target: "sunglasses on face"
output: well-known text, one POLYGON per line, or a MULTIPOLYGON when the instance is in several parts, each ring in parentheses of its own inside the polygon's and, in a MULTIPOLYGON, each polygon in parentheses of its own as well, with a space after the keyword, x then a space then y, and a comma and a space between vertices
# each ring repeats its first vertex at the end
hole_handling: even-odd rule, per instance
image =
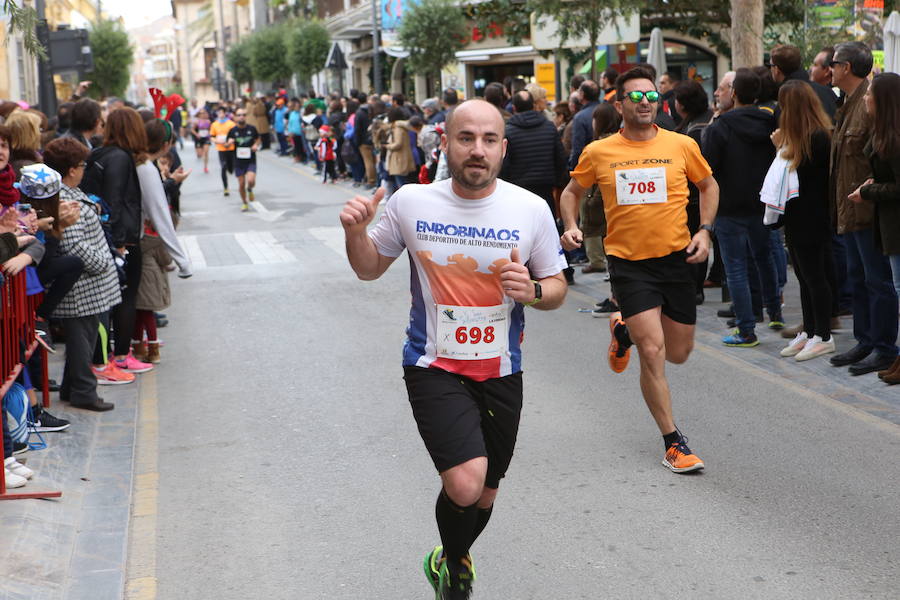
POLYGON ((840 64, 848 64, 848 62, 846 61, 841 61, 833 60, 828 63, 828 67, 834 68, 835 65, 840 64))
POLYGON ((632 91, 625 94, 625 95, 631 102, 636 104, 641 102, 645 96, 649 103, 654 103, 658 102, 660 94, 656 91, 632 91))

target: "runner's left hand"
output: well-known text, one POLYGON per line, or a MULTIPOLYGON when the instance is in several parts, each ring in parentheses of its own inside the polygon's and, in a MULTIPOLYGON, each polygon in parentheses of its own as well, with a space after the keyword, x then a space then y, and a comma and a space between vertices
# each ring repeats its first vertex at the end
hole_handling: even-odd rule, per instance
POLYGON ((704 230, 699 230, 693 237, 687 249, 688 256, 685 262, 692 264, 696 264, 701 263, 707 259, 709 254, 710 241, 710 235, 708 231, 704 230))
POLYGON ((500 272, 501 286, 507 296, 520 303, 527 303, 534 300, 534 285, 528 270, 521 261, 519 249, 516 247, 511 250, 510 257, 510 262, 501 267, 500 272))

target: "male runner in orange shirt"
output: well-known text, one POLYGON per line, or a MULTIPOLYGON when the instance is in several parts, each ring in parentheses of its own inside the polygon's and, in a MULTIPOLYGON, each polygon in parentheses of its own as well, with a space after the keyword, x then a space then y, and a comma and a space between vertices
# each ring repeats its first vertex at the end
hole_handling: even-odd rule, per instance
POLYGON ((718 207, 718 186, 695 141, 689 137, 660 129, 654 123, 660 98, 650 73, 638 67, 618 77, 616 107, 623 118, 623 128, 619 133, 587 145, 560 200, 565 230, 560 242, 569 251, 580 246, 584 237, 576 224, 578 202, 588 188, 597 183, 604 202, 608 231, 605 241, 612 291, 621 312, 611 315, 612 338, 609 354, 610 365, 617 373, 627 368, 630 345, 636 345, 640 359, 640 382, 644 399, 664 438, 665 454, 663 465, 678 473, 703 469, 704 463, 691 452, 673 420, 669 388, 665 373, 665 361, 684 364, 693 348, 696 311, 692 264, 706 260, 709 251, 711 227, 718 207), (687 224, 688 180, 700 189, 701 227, 691 239, 687 224))

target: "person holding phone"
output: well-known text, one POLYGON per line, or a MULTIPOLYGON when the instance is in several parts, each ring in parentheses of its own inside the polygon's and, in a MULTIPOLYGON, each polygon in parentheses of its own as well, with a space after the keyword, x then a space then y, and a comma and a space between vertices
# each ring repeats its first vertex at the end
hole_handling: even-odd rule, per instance
POLYGON ((235 110, 234 116, 237 124, 228 131, 226 139, 234 148, 234 171, 237 178, 242 205, 241 209, 244 213, 250 209, 247 200, 253 201, 257 167, 256 160, 256 152, 260 144, 259 134, 256 127, 247 123, 247 109, 242 107, 235 110))
POLYGON ((234 172, 234 143, 228 139, 228 134, 231 129, 235 127, 235 123, 228 117, 225 105, 220 105, 217 109, 217 118, 210 126, 210 136, 214 140, 219 159, 221 176, 223 187, 223 196, 229 196, 228 183, 228 174, 234 172))

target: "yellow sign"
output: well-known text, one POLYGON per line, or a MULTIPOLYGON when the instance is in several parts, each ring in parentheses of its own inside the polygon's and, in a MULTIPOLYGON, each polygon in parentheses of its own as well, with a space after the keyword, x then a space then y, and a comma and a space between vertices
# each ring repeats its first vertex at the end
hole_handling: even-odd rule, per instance
POLYGON ((547 99, 556 100, 556 72, 554 63, 540 63, 535 66, 536 81, 538 85, 545 89, 547 93, 547 99))

